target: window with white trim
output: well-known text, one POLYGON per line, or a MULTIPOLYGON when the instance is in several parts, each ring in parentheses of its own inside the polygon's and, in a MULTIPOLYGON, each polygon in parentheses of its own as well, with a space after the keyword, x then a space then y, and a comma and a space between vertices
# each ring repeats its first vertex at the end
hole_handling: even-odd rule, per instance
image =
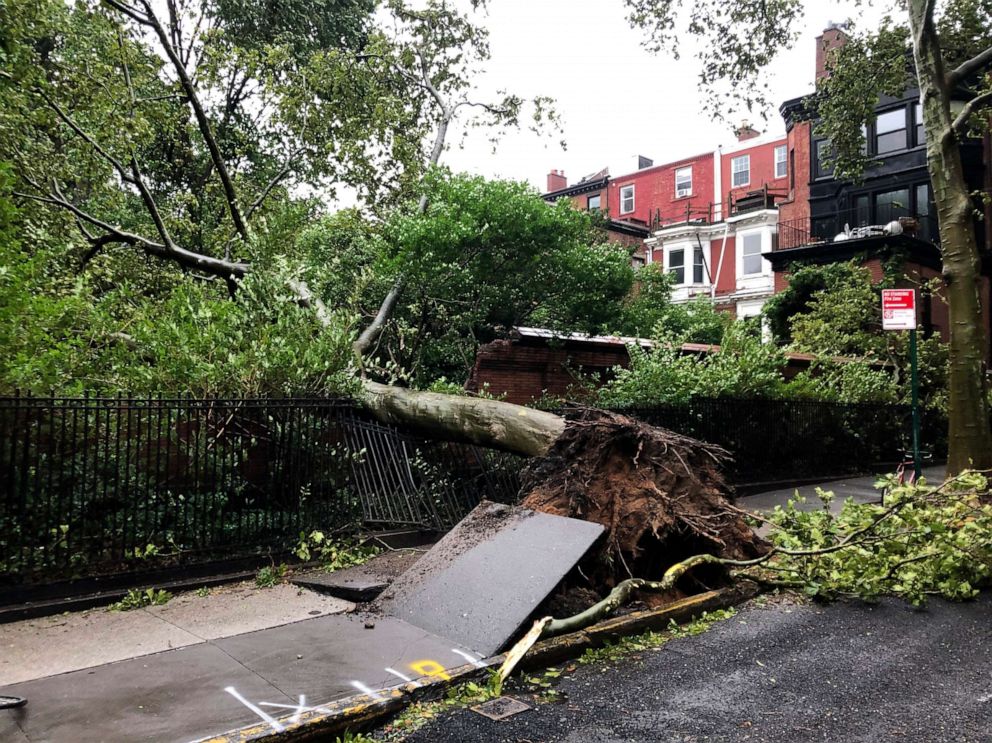
POLYGON ((775 178, 782 178, 786 177, 788 173, 787 158, 787 145, 782 145, 780 146, 776 146, 774 151, 775 173, 775 178))
POLYGON ((676 198, 690 196, 692 193, 692 166, 681 168, 675 170, 675 194, 676 198))
POLYGON ((741 253, 741 257, 742 276, 761 274, 763 269, 762 262, 762 237, 760 233, 754 233, 750 234, 745 234, 742 238, 741 253))
POLYGON ((671 250, 668 255, 668 272, 672 274, 674 283, 680 285, 685 284, 685 250, 680 248, 680 249, 671 250))
POLYGON ((634 211, 634 185, 628 185, 620 188, 620 210, 621 214, 629 213, 634 211))
POLYGON ((750 183, 750 155, 742 155, 732 158, 731 163, 731 183, 734 188, 746 186, 750 183))
POLYGON ((698 284, 704 284, 705 269, 703 248, 697 246, 694 248, 693 273, 693 283, 698 284))

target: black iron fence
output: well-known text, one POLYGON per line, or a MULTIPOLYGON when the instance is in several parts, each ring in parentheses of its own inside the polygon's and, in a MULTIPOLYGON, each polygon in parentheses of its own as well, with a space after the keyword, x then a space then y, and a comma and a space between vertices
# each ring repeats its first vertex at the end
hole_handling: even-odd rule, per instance
MULTIPOLYGON (((334 530, 361 523, 376 528, 404 526, 443 529, 455 523, 483 498, 508 502, 517 496, 520 458, 472 446, 427 440, 375 422, 369 414, 346 400, 320 399, 65 398, 16 396, 0 398, 0 589, 81 576, 121 574, 290 549, 309 529, 334 530)), ((624 409, 629 415, 726 447, 735 458, 728 475, 736 485, 840 476, 857 472, 873 472, 898 461, 900 447, 908 442, 909 410, 895 405, 846 405, 801 401, 699 399, 689 404, 624 409)))
POLYGON ((333 530, 359 523, 444 529, 457 521, 482 498, 509 500, 517 493, 515 458, 480 448, 419 439, 379 424, 347 400, 320 399, 52 398, 16 396, 0 399, 0 585, 140 570, 163 565, 248 555, 291 548, 309 529, 333 530))
MULTIPOLYGON (((625 408, 620 411, 638 419, 716 444, 728 450, 735 458, 728 468, 728 480, 739 486, 754 487, 758 484, 835 478, 858 473, 875 473, 898 463, 901 453, 909 447, 911 439, 911 409, 907 406, 880 404, 846 404, 805 400, 765 400, 697 399, 688 404, 625 408)), ((938 417, 925 416, 924 440, 937 457, 941 456, 944 441, 943 420, 938 417)))

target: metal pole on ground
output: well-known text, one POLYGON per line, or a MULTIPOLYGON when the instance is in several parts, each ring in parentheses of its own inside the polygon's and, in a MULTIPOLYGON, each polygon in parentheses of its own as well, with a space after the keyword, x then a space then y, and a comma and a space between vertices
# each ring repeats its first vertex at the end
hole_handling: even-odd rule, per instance
POLYGON ((912 429, 913 456, 915 481, 918 481, 921 475, 920 436, 919 382, 918 367, 917 332, 915 328, 910 331, 911 383, 912 429))

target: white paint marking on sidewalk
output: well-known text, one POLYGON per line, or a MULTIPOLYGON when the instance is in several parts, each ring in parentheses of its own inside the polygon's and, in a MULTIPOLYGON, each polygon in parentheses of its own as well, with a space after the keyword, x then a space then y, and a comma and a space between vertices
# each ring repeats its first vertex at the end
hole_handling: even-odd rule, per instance
POLYGON ((284 726, 264 711, 244 698, 232 685, 223 689, 228 693, 257 715, 271 726, 275 732, 282 732, 285 730, 284 726))
POLYGON ((452 653, 453 652, 459 655, 468 661, 477 668, 483 668, 486 664, 479 659, 474 657, 470 654, 459 649, 452 649, 452 653))
POLYGON ((381 695, 364 684, 358 681, 350 681, 351 685, 359 691, 367 695, 378 702, 384 698, 381 695))
POLYGON ((991 701, 992 701, 992 693, 979 697, 977 701, 980 703, 985 703, 991 701))
POLYGON ((407 683, 412 683, 416 685, 416 686, 420 686, 419 682, 414 681, 413 679, 406 675, 390 667, 386 667, 384 670, 389 673, 399 678, 407 683))
POLYGON ((291 725, 299 722, 303 713, 308 712, 316 712, 324 714, 331 714, 330 710, 320 706, 314 707, 310 707, 306 705, 306 695, 300 695, 298 705, 291 705, 275 703, 261 702, 261 706, 294 710, 294 714, 290 721, 291 725))

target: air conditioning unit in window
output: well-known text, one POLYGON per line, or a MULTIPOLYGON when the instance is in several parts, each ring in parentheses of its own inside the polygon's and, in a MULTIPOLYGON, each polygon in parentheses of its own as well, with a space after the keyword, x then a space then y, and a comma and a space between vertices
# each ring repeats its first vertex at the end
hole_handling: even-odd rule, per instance
POLYGON ((679 198, 689 196, 691 195, 691 188, 681 188, 676 190, 676 197, 679 198))

